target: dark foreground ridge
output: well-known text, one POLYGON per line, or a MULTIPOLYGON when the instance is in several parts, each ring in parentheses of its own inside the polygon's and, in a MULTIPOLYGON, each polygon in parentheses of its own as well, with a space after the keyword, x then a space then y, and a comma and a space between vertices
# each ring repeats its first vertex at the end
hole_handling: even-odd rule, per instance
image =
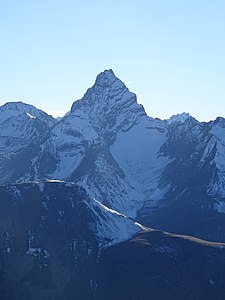
POLYGON ((102 275, 108 288, 103 295, 108 299, 172 299, 224 299, 225 285, 224 279, 225 275, 224 267, 225 265, 224 259, 225 247, 225 243, 214 243, 202 240, 189 236, 176 235, 160 231, 151 230, 138 234, 135 238, 107 249, 103 252, 100 260, 101 268, 103 265, 102 275), (111 295, 107 295, 107 290, 111 291, 111 295))
POLYGON ((89 300, 122 299, 224 299, 225 289, 225 244, 205 241, 191 236, 176 235, 147 228, 137 229, 133 221, 116 214, 92 202, 83 188, 71 183, 61 182, 31 182, 16 185, 0 186, 0 216, 1 220, 0 235, 0 299, 9 300, 69 300, 82 299, 89 300), (119 229, 129 231, 131 236, 136 232, 134 237, 111 246, 117 225, 119 229), (107 231, 106 228, 112 228, 113 232, 107 231), (97 226, 102 223, 102 228, 97 226))

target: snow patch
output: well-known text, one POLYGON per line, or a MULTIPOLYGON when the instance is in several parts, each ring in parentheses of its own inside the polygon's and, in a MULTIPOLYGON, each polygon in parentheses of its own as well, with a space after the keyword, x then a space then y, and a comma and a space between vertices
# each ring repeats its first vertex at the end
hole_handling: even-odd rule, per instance
POLYGON ((36 117, 35 117, 29 113, 28 112, 25 114, 28 114, 26 115, 32 119, 36 119, 36 117))
POLYGON ((133 219, 129 218, 122 214, 116 211, 109 208, 101 203, 95 199, 90 199, 93 201, 86 201, 86 203, 93 212, 95 216, 95 222, 90 225, 97 237, 99 242, 99 248, 106 248, 131 238, 136 234, 144 229, 144 227, 138 223, 133 221, 133 219))
POLYGON ((170 186, 160 187, 158 185, 164 168, 173 160, 159 155, 159 151, 161 147, 167 139, 165 128, 163 127, 161 122, 146 117, 141 120, 139 124, 131 128, 129 131, 125 132, 120 131, 118 134, 115 142, 110 149, 115 159, 126 175, 126 179, 129 183, 129 185, 135 188, 129 193, 129 197, 131 200, 137 197, 141 200, 137 206, 138 201, 135 203, 136 211, 143 206, 145 202, 150 206, 155 205, 158 200, 162 199, 166 192, 169 190, 170 186), (133 195, 135 191, 138 191, 137 195, 133 195))

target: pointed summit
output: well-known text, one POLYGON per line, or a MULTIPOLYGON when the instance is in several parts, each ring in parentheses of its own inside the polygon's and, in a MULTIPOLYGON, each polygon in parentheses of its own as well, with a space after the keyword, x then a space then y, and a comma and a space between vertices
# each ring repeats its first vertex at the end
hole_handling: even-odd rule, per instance
POLYGON ((115 102, 122 100, 126 98, 132 98, 136 101, 136 95, 128 90, 128 89, 125 85, 120 79, 116 77, 113 71, 110 69, 104 71, 97 75, 94 85, 90 88, 87 91, 82 99, 74 102, 71 110, 72 112, 84 105, 88 105, 91 109, 95 106, 107 106, 109 110, 111 105, 115 106, 115 102))
POLYGON ((168 124, 171 124, 177 122, 182 123, 186 121, 186 119, 190 118, 191 117, 189 113, 183 112, 184 113, 174 115, 170 117, 171 118, 166 120, 168 124))
POLYGON ((119 88, 126 88, 126 87, 122 81, 115 76, 114 72, 110 69, 109 70, 105 70, 105 71, 100 73, 97 77, 95 82, 94 87, 98 89, 106 89, 110 87, 114 89, 119 88))
POLYGON ((107 69, 109 70, 105 70, 96 76, 98 77, 97 78, 103 77, 114 78, 112 77, 116 78, 116 77, 112 69, 107 69))
POLYGON ((73 103, 70 114, 76 117, 80 118, 81 114, 83 119, 88 119, 97 133, 107 139, 111 139, 112 135, 114 138, 119 130, 127 130, 135 124, 137 124, 142 116, 146 116, 143 106, 137 103, 136 95, 128 90, 128 89, 122 81, 116 77, 113 71, 108 69, 98 75, 93 86, 87 90, 83 98, 73 103))

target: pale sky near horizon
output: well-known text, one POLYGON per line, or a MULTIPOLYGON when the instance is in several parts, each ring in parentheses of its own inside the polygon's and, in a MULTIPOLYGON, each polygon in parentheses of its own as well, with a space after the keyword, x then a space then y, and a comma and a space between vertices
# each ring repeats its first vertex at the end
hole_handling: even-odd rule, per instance
POLYGON ((56 115, 69 111, 72 104, 75 100, 80 99, 89 87, 93 85, 96 75, 106 69, 113 69, 115 75, 125 82, 129 89, 137 94, 138 102, 144 105, 146 111, 151 117, 168 118, 174 114, 188 112, 200 121, 214 119, 218 116, 225 117, 225 0, 205 0, 141 0, 135 1, 129 0, 94 0, 73 1, 69 0, 20 0, 0 1, 0 105, 10 101, 21 101, 32 104, 39 108, 56 115))

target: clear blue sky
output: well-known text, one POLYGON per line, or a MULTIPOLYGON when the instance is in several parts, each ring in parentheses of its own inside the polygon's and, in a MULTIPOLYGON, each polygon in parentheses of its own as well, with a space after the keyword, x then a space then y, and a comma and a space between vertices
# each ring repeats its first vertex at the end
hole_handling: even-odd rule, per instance
POLYGON ((131 91, 137 94, 138 102, 143 104, 148 114, 154 117, 167 118, 174 114, 186 111, 200 120, 214 119, 218 115, 225 117, 225 0, 136 0, 85 0, 81 1, 57 0, 12 0, 6 1, 0 0, 0 104, 10 101, 23 101, 34 105, 48 112, 59 111, 68 111, 74 101, 82 97, 85 92, 94 82, 96 75, 105 69, 111 68, 119 78, 125 82, 131 91))

